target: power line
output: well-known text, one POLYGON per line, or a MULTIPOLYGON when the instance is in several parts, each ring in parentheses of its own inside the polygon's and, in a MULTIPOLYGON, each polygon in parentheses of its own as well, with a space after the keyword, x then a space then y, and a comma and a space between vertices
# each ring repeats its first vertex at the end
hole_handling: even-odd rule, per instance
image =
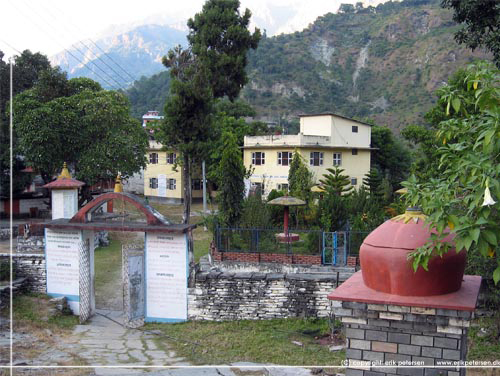
MULTIPOLYGON (((82 44, 89 52, 95 56, 95 58, 102 62, 104 64, 111 70, 126 84, 128 84, 128 81, 121 76, 118 72, 105 61, 104 61, 102 57, 97 55, 89 46, 82 41, 80 41, 76 43, 78 43, 82 44)), ((65 15, 61 13, 62 14, 62 18, 57 18, 50 12, 48 8, 43 7, 41 3, 39 3, 41 8, 53 19, 57 21, 64 20, 66 16, 65 15)), ((64 24, 60 23, 71 35, 74 35, 72 31, 64 24)), ((134 80, 134 77, 133 77, 116 63, 115 64, 119 67, 134 80)), ((106 57, 106 53, 96 45, 103 53, 106 57)))
POLYGON ((0 42, 2 42, 6 45, 20 54, 22 54, 22 52, 17 49, 4 40, 0 39, 0 42))
MULTIPOLYGON (((117 80, 98 65, 92 60, 89 60, 89 63, 91 63, 95 65, 100 71, 117 84, 118 88, 123 88, 121 83, 117 81, 117 80)), ((57 35, 59 32, 59 30, 56 30, 53 26, 51 22, 47 22, 47 21, 36 9, 32 8, 31 7, 32 12, 34 12, 42 21, 50 26, 54 31, 57 35)), ((74 45, 72 47, 75 49, 82 55, 83 59, 85 59, 85 53, 80 50, 79 48, 74 45)), ((81 64, 84 64, 83 60, 81 64)))
MULTIPOLYGON (((131 74, 126 70, 118 63, 106 52, 97 44, 96 44, 92 38, 87 38, 93 45, 103 53, 103 56, 105 56, 111 61, 115 64, 126 74, 134 81, 138 80, 137 79, 136 77, 131 74)), ((83 34, 83 32, 81 28, 75 23, 73 24, 72 24, 75 28, 83 34)), ((62 13, 63 12, 59 9, 55 7, 54 9, 56 9, 59 14, 63 17, 66 17, 66 15, 62 13)))
MULTIPOLYGON (((91 69, 70 51, 65 48, 60 42, 56 40, 48 33, 47 34, 47 30, 40 26, 40 24, 34 20, 34 19, 29 16, 27 17, 42 31, 52 40, 56 42, 60 47, 70 55, 78 62, 82 64, 85 67, 92 73, 99 77, 102 81, 109 85, 111 88, 116 90, 116 87, 113 85, 99 74, 97 72, 90 70, 91 69)), ((11 5, 12 6, 16 9, 21 16, 26 16, 30 13, 28 12, 24 13, 16 6, 9 0, 8 0, 11 5)), ((98 66, 94 63, 99 69, 100 67, 98 66)), ((117 87, 120 88, 120 85, 117 87)), ((81 51, 78 52, 82 53, 81 51)), ((84 54, 81 55, 84 56, 84 54)))

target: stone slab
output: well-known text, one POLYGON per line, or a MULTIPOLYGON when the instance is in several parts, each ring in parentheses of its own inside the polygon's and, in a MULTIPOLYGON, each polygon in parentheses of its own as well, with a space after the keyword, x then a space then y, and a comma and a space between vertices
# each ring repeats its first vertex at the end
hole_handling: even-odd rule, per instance
POLYGON ((360 270, 327 296, 329 300, 350 301, 378 304, 385 304, 407 306, 446 309, 464 311, 474 311, 481 283, 481 276, 464 275, 461 289, 455 292, 448 294, 432 296, 401 296, 380 292, 369 288, 364 284, 361 271, 360 270))

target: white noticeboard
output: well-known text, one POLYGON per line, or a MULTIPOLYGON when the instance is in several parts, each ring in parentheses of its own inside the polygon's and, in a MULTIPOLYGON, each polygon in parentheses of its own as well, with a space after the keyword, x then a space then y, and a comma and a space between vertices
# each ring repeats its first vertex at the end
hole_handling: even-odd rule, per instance
POLYGON ((165 175, 161 174, 163 175, 158 175, 158 196, 161 197, 167 197, 167 180, 166 175, 165 175))
POLYGON ((177 322, 187 320, 187 281, 188 277, 187 248, 187 239, 185 234, 160 234, 146 233, 146 316, 145 321, 154 322, 177 322))
POLYGON ((55 297, 62 296, 66 296, 70 307, 75 314, 79 314, 79 245, 82 240, 82 235, 81 231, 75 230, 56 230, 46 229, 45 233, 46 247, 45 245, 46 261, 47 294, 55 297))

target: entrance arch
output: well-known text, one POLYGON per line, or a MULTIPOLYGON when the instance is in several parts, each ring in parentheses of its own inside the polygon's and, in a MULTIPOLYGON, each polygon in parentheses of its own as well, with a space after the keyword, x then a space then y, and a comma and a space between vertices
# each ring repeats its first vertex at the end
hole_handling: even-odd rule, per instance
POLYGON ((151 206, 144 204, 143 200, 132 194, 117 192, 110 192, 98 196, 83 207, 70 219, 69 223, 86 223, 91 222, 91 216, 103 204, 115 199, 119 199, 131 204, 145 215, 148 225, 170 225, 171 223, 164 216, 151 206))
MULTIPOLYGON (((137 261, 137 252, 129 253, 131 258, 127 265, 132 265, 129 271, 124 270, 122 275, 128 278, 134 276, 124 284, 131 289, 130 295, 136 296, 138 288, 143 289, 144 321, 161 322, 175 322, 187 320, 187 289, 194 276, 194 259, 192 245, 192 231, 197 225, 173 224, 155 209, 148 205, 140 198, 134 195, 120 192, 113 192, 100 195, 83 207, 70 219, 60 218, 44 223, 46 243, 45 250, 46 256, 47 294, 54 296, 66 296, 74 313, 80 316, 80 321, 84 321, 93 314, 95 297, 93 289, 94 231, 128 231, 145 233, 145 244, 142 263, 137 261), (100 221, 94 214, 98 208, 110 201, 117 199, 130 203, 146 216, 146 222, 100 221), (142 266, 142 272, 136 272, 142 266), (138 282, 138 275, 143 280, 138 282)), ((129 314, 137 320, 137 311, 129 314)))

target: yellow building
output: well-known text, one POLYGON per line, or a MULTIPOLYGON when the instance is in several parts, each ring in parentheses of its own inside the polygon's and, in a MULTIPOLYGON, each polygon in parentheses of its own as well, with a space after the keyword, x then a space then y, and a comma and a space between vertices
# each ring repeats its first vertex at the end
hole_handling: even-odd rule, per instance
POLYGON ((371 125, 331 113, 324 114, 300 115, 300 134, 293 135, 244 136, 244 163, 246 168, 253 167, 253 172, 250 178, 250 182, 253 187, 262 189, 263 195, 267 195, 272 189, 283 190, 288 189, 288 172, 294 150, 297 150, 304 159, 309 168, 313 172, 315 181, 322 179, 327 169, 337 166, 345 170, 344 174, 349 176, 352 184, 355 188, 359 188, 365 175, 369 172, 370 164, 371 125))
MULTIPOLYGON (((153 201, 177 203, 181 203, 183 198, 182 165, 176 164, 176 160, 180 157, 179 153, 174 150, 163 150, 162 144, 154 140, 150 140, 147 152, 147 164, 144 173, 144 195, 153 201)), ((192 179, 192 198, 195 200, 202 199, 203 193, 201 174, 197 174, 195 169, 195 178, 192 179)))

